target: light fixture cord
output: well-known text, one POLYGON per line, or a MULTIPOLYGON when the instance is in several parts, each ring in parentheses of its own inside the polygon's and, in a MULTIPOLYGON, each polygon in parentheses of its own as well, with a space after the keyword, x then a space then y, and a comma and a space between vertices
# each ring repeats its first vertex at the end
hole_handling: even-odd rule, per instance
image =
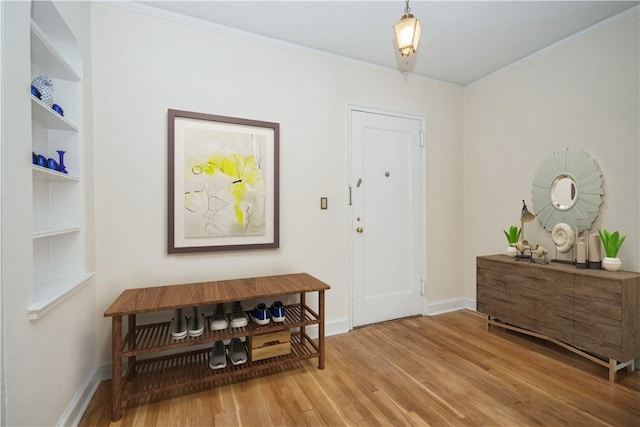
POLYGON ((405 14, 409 14, 410 13, 409 0, 406 0, 405 14))

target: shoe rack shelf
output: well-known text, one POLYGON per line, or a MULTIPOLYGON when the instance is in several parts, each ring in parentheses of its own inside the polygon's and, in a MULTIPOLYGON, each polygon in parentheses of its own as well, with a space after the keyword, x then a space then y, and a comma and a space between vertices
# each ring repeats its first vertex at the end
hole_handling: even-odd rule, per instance
POLYGON ((132 333, 127 333, 123 341, 124 346, 122 352, 123 357, 135 356, 162 351, 212 343, 218 341, 239 337, 243 337, 317 324, 319 315, 308 307, 303 307, 300 303, 285 306, 286 314, 285 322, 279 323, 271 323, 265 326, 260 326, 250 321, 246 327, 234 328, 229 327, 223 330, 210 330, 208 326, 211 320, 211 316, 206 316, 205 329, 203 335, 196 337, 187 337, 177 341, 170 336, 170 321, 145 325, 138 325, 132 333))
POLYGON ((258 373, 293 365, 307 359, 318 358, 318 369, 324 369, 324 292, 330 288, 327 284, 305 273, 222 281, 132 289, 125 290, 104 313, 105 317, 112 317, 112 420, 117 422, 122 416, 122 404, 126 401, 179 390, 188 390, 195 387, 214 384, 218 381, 236 377, 252 377, 258 373), (299 294, 299 302, 285 306, 286 318, 284 322, 260 326, 250 321, 246 327, 213 331, 208 328, 209 317, 203 335, 176 340, 171 337, 170 322, 136 325, 136 314, 168 310, 285 296, 299 294), (209 368, 208 363, 212 342, 239 337, 248 337, 283 330, 291 330, 291 353, 258 361, 249 360, 244 364, 235 366, 229 363, 226 368, 214 370, 209 368), (316 292, 318 296, 318 311, 314 310, 306 304, 306 294, 316 292), (306 327, 318 324, 318 337, 315 341, 308 335, 306 327), (127 316, 127 331, 123 330, 123 316, 127 316), (123 371, 123 360, 127 360, 127 370, 123 371), (167 350, 173 350, 169 356, 167 350), (144 354, 144 359, 137 360, 144 354))
POLYGON ((291 354, 253 362, 249 360, 243 364, 235 366, 230 363, 223 369, 212 370, 208 365, 211 348, 207 348, 168 356, 142 360, 136 364, 135 380, 127 383, 123 392, 123 401, 146 397, 152 395, 167 393, 174 391, 183 390, 188 387, 197 387, 229 378, 253 375, 257 372, 268 371, 280 367, 294 364, 303 360, 313 358, 318 356, 319 349, 315 343, 307 339, 302 340, 300 334, 294 333, 292 337, 291 348, 291 354))

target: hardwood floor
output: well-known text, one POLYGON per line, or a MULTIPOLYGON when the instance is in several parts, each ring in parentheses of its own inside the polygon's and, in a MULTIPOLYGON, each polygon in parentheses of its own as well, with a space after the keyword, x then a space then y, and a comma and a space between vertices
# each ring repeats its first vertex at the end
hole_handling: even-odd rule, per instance
POLYGON ((269 375, 223 384, 216 388, 125 404, 123 419, 110 424, 110 382, 100 385, 81 422, 80 426, 176 426, 199 425, 224 426, 266 426, 275 425, 298 426, 390 426, 413 425, 464 426, 640 426, 640 369, 633 372, 621 371, 615 384, 609 383, 606 369, 550 343, 497 328, 486 331, 484 318, 471 311, 461 311, 437 316, 410 318, 359 328, 347 334, 326 338, 326 370, 317 370, 317 360, 311 360, 289 370, 280 370, 269 375))

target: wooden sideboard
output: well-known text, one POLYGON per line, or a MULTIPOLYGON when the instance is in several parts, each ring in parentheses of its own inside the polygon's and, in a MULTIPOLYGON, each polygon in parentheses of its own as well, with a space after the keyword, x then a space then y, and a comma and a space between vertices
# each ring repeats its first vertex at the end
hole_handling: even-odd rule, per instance
POLYGON ((126 289, 104 312, 104 317, 112 317, 112 422, 122 418, 122 402, 163 393, 168 393, 214 383, 231 377, 246 376, 255 376, 256 372, 268 371, 275 367, 290 365, 296 366, 298 362, 312 358, 318 358, 318 369, 324 369, 324 292, 331 288, 327 284, 305 273, 133 289, 126 289), (246 327, 235 328, 229 327, 224 330, 209 330, 209 316, 202 336, 172 340, 169 329, 170 321, 143 325, 137 324, 137 315, 180 308, 213 306, 218 303, 228 303, 298 294, 299 302, 286 306, 286 318, 284 322, 260 326, 251 321, 246 327), (225 369, 211 370, 208 361, 212 342, 239 337, 254 338, 281 331, 290 332, 290 354, 250 361, 236 367, 229 363, 225 369), (317 292, 318 306, 317 312, 307 305, 306 293, 317 292), (315 341, 308 335, 306 327, 318 325, 318 337, 315 341), (127 316, 127 331, 123 330, 123 316, 127 316), (127 369, 123 374, 123 360, 127 360, 127 369))
POLYGON ((603 270, 577 269, 572 265, 552 263, 548 264, 536 264, 525 261, 518 261, 505 255, 477 256, 477 311, 487 315, 487 329, 492 325, 521 332, 551 341, 609 369, 609 380, 615 381, 617 371, 625 367, 634 371, 634 358, 640 357, 640 273, 626 271, 610 272, 603 270))

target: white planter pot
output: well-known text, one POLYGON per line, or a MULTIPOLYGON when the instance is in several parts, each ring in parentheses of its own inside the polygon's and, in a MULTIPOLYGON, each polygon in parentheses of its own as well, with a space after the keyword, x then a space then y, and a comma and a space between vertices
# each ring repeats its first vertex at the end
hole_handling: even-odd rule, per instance
POLYGON ((621 266, 621 262, 620 258, 616 257, 616 258, 605 257, 602 262, 602 265, 605 270, 610 271, 615 271, 619 270, 621 266))
POLYGON ((518 251, 517 250, 515 247, 509 246, 506 251, 506 254, 510 257, 516 257, 518 251))

